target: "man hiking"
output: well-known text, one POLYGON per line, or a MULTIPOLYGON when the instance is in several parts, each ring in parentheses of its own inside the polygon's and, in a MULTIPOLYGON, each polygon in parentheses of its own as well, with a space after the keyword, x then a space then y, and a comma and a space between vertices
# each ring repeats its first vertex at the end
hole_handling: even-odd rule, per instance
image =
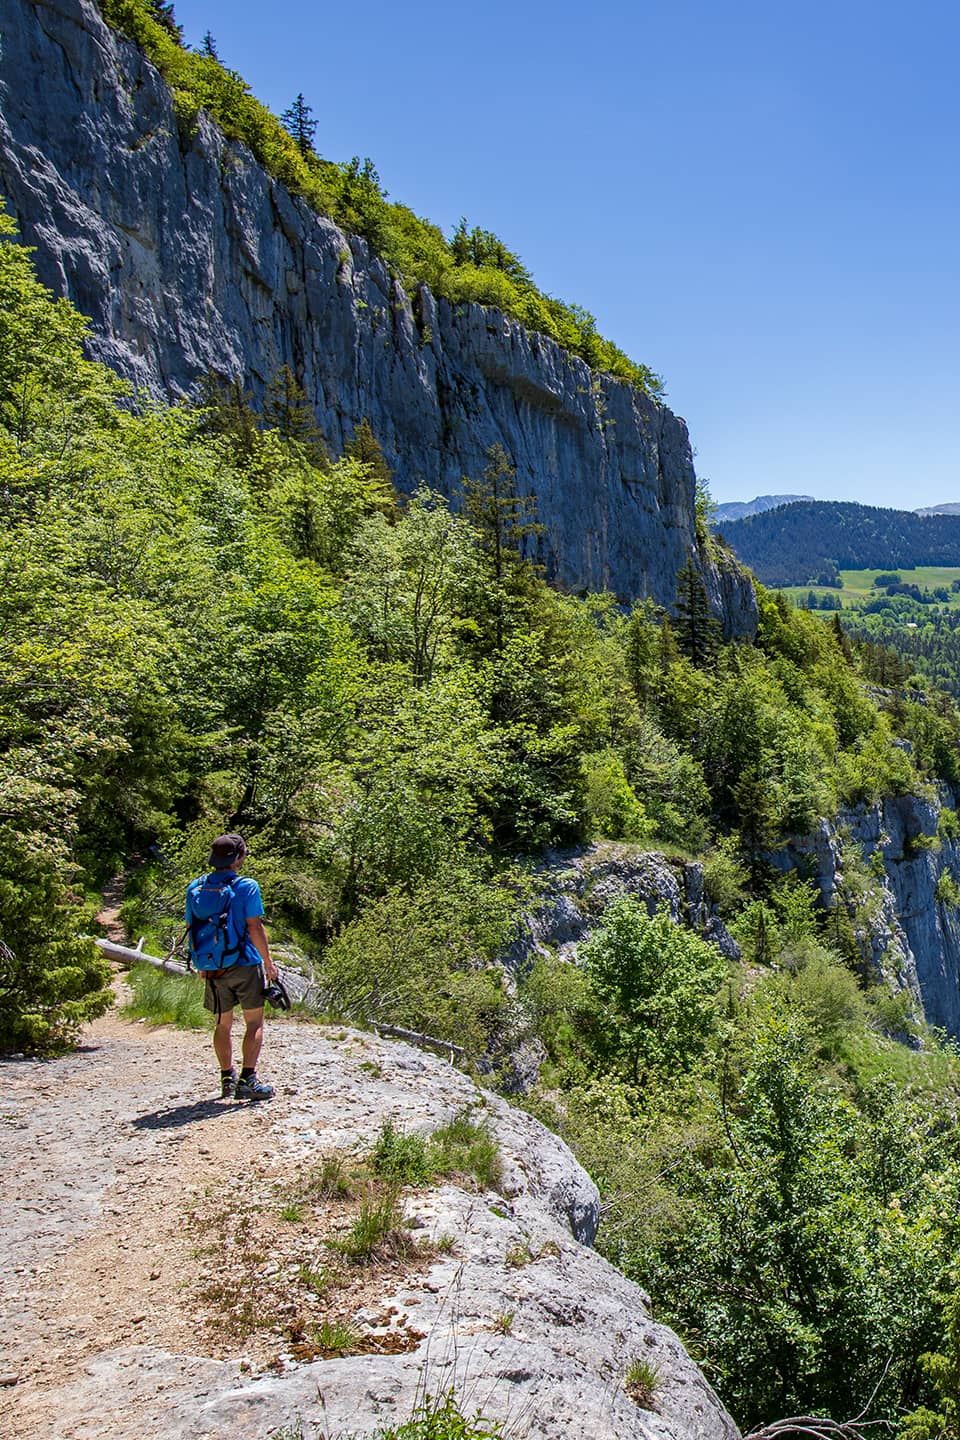
POLYGON ((210 872, 192 881, 186 891, 186 910, 190 955, 194 967, 205 976, 204 1006, 216 1016, 213 1044, 221 1074, 221 1097, 263 1101, 274 1095, 273 1087, 257 1079, 256 1068, 263 1041, 265 974, 269 983, 277 979, 277 969, 271 958, 263 921, 264 909, 258 883, 239 874, 248 852, 242 836, 226 833, 214 840, 209 858, 210 872), (235 1006, 241 1006, 246 1027, 242 1043, 242 1068, 238 1079, 233 1064, 232 1026, 235 1006))

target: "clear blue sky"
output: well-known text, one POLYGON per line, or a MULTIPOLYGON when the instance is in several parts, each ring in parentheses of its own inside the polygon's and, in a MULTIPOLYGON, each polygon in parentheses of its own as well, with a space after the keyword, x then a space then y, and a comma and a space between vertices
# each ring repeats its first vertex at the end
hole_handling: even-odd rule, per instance
POLYGON ((370 155, 391 195, 448 230, 461 217, 495 231, 527 264, 543 289, 594 311, 602 331, 665 377, 668 403, 688 421, 701 472, 717 501, 791 492, 907 508, 960 499, 960 340, 958 287, 960 211, 960 7, 943 0, 894 5, 884 0, 815 0, 788 6, 765 0, 514 0, 464 6, 414 0, 328 6, 301 0, 176 0, 176 15, 193 45, 210 29, 221 55, 277 114, 302 90, 318 119, 317 149, 332 160, 370 155))

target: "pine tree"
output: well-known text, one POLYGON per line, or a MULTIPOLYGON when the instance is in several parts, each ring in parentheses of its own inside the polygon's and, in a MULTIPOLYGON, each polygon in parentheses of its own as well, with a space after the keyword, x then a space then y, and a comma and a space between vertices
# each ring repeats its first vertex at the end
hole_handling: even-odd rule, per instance
POLYGON ((282 113, 281 123, 297 144, 304 158, 314 153, 313 141, 318 122, 313 118, 312 108, 305 100, 304 95, 300 91, 289 109, 282 113))
POLYGON ((676 616, 677 640, 681 650, 700 669, 714 658, 720 646, 720 627, 710 610, 707 594, 699 569, 691 556, 678 575, 677 583, 676 616))
POLYGON ((659 634, 659 662, 661 670, 666 670, 679 659, 679 650, 673 625, 669 617, 664 615, 661 622, 659 634))
POLYGON ((777 816, 775 802, 769 785, 758 769, 744 771, 732 788, 732 795, 737 811, 740 831, 754 886, 758 883, 764 871, 763 852, 771 848, 777 836, 777 816))
POLYGON ((373 476, 392 486, 393 472, 386 459, 367 418, 363 417, 359 422, 345 448, 346 456, 365 465, 373 476))
POLYGON ((178 42, 182 42, 183 35, 182 28, 176 21, 175 14, 175 8, 173 3, 165 3, 165 0, 148 0, 148 6, 151 16, 168 31, 178 42))
POLYGON ((853 657, 853 651, 851 643, 843 627, 839 614, 835 612, 832 618, 831 627, 834 637, 847 663, 852 665, 853 657))
POLYGON ((202 57, 219 61, 219 56, 215 40, 211 33, 208 29, 204 34, 199 51, 199 53, 202 57))
POLYGON ((486 451, 488 462, 480 481, 464 477, 462 489, 462 510, 478 535, 478 547, 486 563, 488 582, 482 607, 487 609, 490 618, 492 647, 497 654, 503 649, 509 603, 529 592, 537 567, 523 555, 526 539, 543 533, 544 527, 536 520, 536 498, 532 495, 521 496, 516 489, 516 470, 502 445, 494 444, 486 451))
POLYGON ((239 377, 228 379, 212 371, 200 379, 196 403, 202 415, 200 428, 203 433, 223 436, 229 440, 237 463, 244 464, 252 458, 259 444, 260 434, 256 414, 252 407, 252 396, 244 390, 239 377))
POLYGON ((266 427, 277 431, 283 439, 296 445, 313 464, 321 464, 328 458, 321 433, 306 395, 289 366, 284 364, 273 376, 265 392, 263 414, 266 427))

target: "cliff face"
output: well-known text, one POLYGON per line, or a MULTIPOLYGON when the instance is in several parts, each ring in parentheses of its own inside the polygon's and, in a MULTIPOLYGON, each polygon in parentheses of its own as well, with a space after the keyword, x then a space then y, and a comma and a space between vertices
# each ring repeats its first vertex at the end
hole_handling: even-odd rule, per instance
POLYGON ((944 877, 955 887, 960 881, 960 845, 953 835, 954 825, 941 817, 955 814, 955 797, 944 788, 937 797, 891 796, 875 805, 852 807, 840 813, 835 822, 821 821, 816 831, 768 858, 781 870, 797 869, 814 877, 827 904, 832 903, 852 854, 866 863, 874 879, 856 920, 858 941, 866 959, 894 991, 907 990, 927 1021, 955 1037, 960 1036, 960 912, 949 901, 950 884, 940 885, 944 877))
MULTIPOLYGON (((413 303, 368 247, 298 201, 202 115, 192 135, 180 135, 169 89, 144 55, 105 26, 91 0, 6 0, 0 60, 0 189, 37 257, 41 279, 92 318, 91 353, 154 395, 185 395, 206 371, 242 376, 257 399, 279 366, 288 362, 303 386, 332 453, 340 453, 361 417, 367 417, 404 491, 424 483, 452 495, 464 475, 480 475, 489 445, 500 442, 516 463, 520 491, 536 494, 546 531, 538 545, 549 576, 567 588, 613 589, 623 600, 646 594, 666 605, 673 602, 677 572, 694 552, 694 471, 685 423, 630 385, 593 372, 583 362, 496 311, 471 304, 454 307, 422 288, 413 303)), ((728 636, 753 633, 757 617, 752 588, 739 570, 721 571, 707 564, 703 579, 728 636)))

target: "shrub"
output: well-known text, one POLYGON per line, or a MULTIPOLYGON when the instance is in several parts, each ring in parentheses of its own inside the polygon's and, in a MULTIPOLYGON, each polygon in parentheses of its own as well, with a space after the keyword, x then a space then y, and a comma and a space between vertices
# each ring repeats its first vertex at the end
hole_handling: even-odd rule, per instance
POLYGON ((723 918, 735 915, 744 902, 749 876, 739 857, 736 836, 721 838, 708 853, 703 862, 704 890, 723 918))
POLYGON ((452 1390, 436 1397, 426 1396, 416 1407, 410 1419, 397 1426, 378 1431, 375 1440, 502 1440, 504 1433, 501 1424, 485 1419, 478 1411, 471 1417, 465 1416, 452 1390))
POLYGON ((489 960, 506 937, 516 900, 505 891, 467 875, 443 873, 410 889, 401 886, 373 901, 362 914, 345 926, 324 953, 317 979, 331 1011, 355 1022, 381 1021, 422 1030, 479 1054, 487 1048, 506 998, 501 970, 489 968, 489 960))
POLYGON ((414 1133, 404 1133, 397 1130, 392 1121, 388 1120, 381 1127, 371 1162, 375 1175, 399 1185, 419 1185, 429 1181, 432 1173, 426 1142, 421 1135, 414 1133))
POLYGON ((496 1143, 486 1122, 474 1120, 469 1109, 463 1109, 448 1123, 434 1131, 430 1140, 430 1152, 437 1172, 444 1176, 470 1176, 484 1189, 497 1189, 502 1177, 502 1163, 496 1143))
POLYGON ((648 839, 653 833, 654 827, 628 781, 622 761, 615 751, 608 749, 582 757, 581 766, 583 793, 583 808, 590 833, 614 839, 637 840, 648 839))
POLYGON ((664 907, 651 918, 642 902, 626 896, 609 905, 602 925, 581 948, 580 957, 598 995, 605 1002, 604 1045, 613 1058, 624 1065, 635 1084, 653 1072, 688 1068, 703 1048, 716 1020, 715 996, 726 966, 718 949, 673 922, 664 907))

